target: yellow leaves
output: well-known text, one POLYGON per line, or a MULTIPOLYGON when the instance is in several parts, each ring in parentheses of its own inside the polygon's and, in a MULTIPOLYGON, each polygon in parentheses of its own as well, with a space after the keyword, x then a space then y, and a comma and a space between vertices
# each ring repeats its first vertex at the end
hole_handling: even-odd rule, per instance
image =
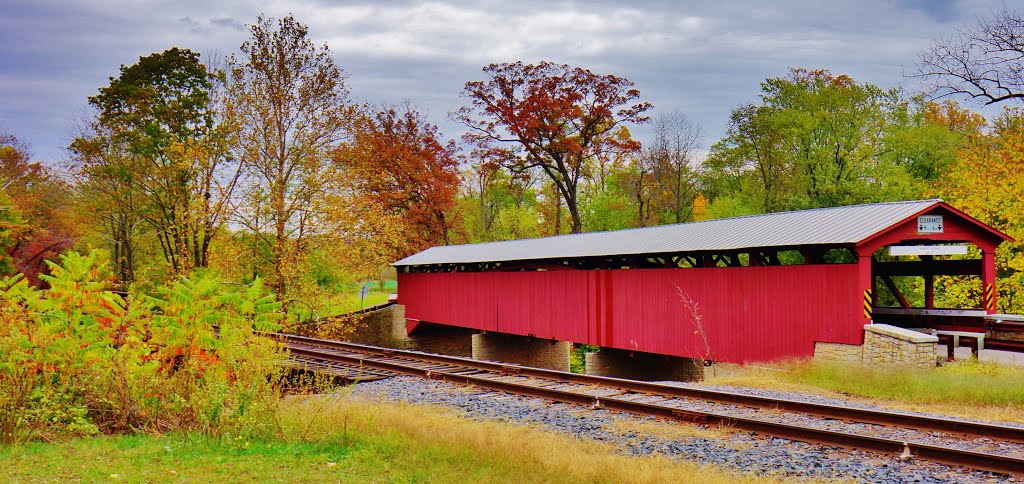
POLYGON ((1021 311, 1024 305, 1015 295, 1024 293, 1024 282, 1019 274, 1024 268, 1024 255, 1021 250, 1024 239, 1024 118, 1018 110, 1008 110, 995 121, 996 130, 989 134, 980 134, 969 141, 968 145, 959 152, 957 159, 942 175, 936 183, 937 193, 955 206, 975 216, 980 220, 1013 237, 1017 241, 1003 244, 996 253, 996 262, 999 275, 1000 301, 1000 311, 1021 311))
POLYGON ((699 193, 694 198, 692 204, 692 216, 694 221, 700 221, 709 219, 708 206, 708 201, 703 194, 699 193))
POLYGON ((940 103, 931 102, 924 105, 922 111, 926 123, 943 127, 951 131, 969 135, 980 135, 982 128, 987 127, 987 122, 981 114, 961 107, 958 103, 952 100, 946 100, 940 103))
POLYGON ((350 195, 329 196, 323 208, 326 225, 331 230, 327 235, 333 242, 324 245, 324 249, 339 266, 349 273, 353 279, 363 279, 375 277, 382 267, 386 266, 395 260, 403 244, 405 224, 400 215, 391 213, 367 197, 350 195))
MULTIPOLYGON (((976 214, 985 222, 1016 237, 1024 235, 1024 201, 1021 196, 1024 191, 1024 126, 1008 129, 999 129, 996 134, 978 137, 960 152, 956 163, 943 174, 937 185, 939 192, 960 208, 972 214, 976 214)), ((1004 119, 1019 117, 1018 113, 1010 111, 1004 114, 1004 119)))

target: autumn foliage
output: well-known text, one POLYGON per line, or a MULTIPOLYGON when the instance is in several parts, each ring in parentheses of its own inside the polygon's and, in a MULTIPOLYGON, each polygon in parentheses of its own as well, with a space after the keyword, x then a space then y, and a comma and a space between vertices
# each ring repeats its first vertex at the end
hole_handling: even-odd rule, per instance
POLYGON ((6 270, 23 273, 32 284, 39 284, 39 274, 46 272, 45 260, 56 258, 58 254, 72 247, 79 231, 76 218, 72 216, 73 201, 69 193, 69 186, 55 177, 51 170, 38 161, 31 161, 28 150, 13 136, 0 133, 0 185, 9 206, 4 206, 0 219, 5 228, 0 231, 7 240, 4 249, 11 267, 6 270))
POLYGON ((640 94, 632 81, 618 76, 597 74, 587 69, 548 62, 533 64, 516 63, 490 64, 482 69, 487 80, 466 82, 463 94, 472 103, 455 112, 455 118, 470 129, 465 136, 466 140, 476 145, 507 153, 501 157, 513 171, 540 169, 552 181, 570 213, 573 233, 580 233, 583 227, 579 207, 579 187, 589 168, 589 162, 607 151, 639 148, 639 144, 631 139, 624 145, 611 134, 622 123, 643 123, 649 119, 643 114, 653 107, 650 103, 638 101, 640 94))
MULTIPOLYGON (((1015 241, 1002 244, 996 252, 1000 312, 1017 313, 1024 311, 1024 250, 1021 243, 1024 239, 1024 143, 1024 113, 1017 109, 1007 111, 996 119, 991 133, 978 133, 970 137, 966 146, 958 152, 957 160, 946 170, 936 184, 936 193, 967 213, 1013 237, 1015 241)), ((968 127, 977 121, 966 123, 968 127)))
POLYGON ((281 371, 277 344, 253 334, 253 329, 273 329, 280 318, 280 304, 264 294, 259 283, 243 290, 228 290, 212 277, 184 278, 155 290, 153 294, 134 293, 127 300, 112 292, 114 279, 100 252, 83 256, 72 252, 51 264, 51 275, 43 276, 50 287, 44 291, 33 288, 20 276, 0 279, 0 442, 17 442, 36 439, 53 440, 69 435, 180 430, 198 430, 213 438, 243 432, 273 432, 272 412, 276 409, 281 371))
POLYGON ((352 141, 343 145, 335 152, 334 159, 342 168, 355 197, 365 197, 367 209, 380 211, 401 219, 403 240, 382 240, 377 243, 393 245, 396 257, 403 257, 435 245, 450 243, 451 232, 459 230, 460 219, 453 211, 460 184, 459 163, 455 141, 443 139, 436 126, 426 121, 419 112, 409 105, 402 108, 387 107, 358 121, 352 141))

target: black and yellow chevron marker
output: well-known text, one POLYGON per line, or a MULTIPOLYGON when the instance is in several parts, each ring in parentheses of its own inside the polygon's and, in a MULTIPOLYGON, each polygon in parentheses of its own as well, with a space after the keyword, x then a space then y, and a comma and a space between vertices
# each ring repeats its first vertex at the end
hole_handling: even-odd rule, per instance
POLYGON ((983 299, 984 297, 983 305, 984 309, 989 310, 994 309, 994 284, 986 284, 985 286, 983 299))
POLYGON ((873 307, 872 306, 872 293, 870 289, 864 291, 864 317, 871 320, 873 307))

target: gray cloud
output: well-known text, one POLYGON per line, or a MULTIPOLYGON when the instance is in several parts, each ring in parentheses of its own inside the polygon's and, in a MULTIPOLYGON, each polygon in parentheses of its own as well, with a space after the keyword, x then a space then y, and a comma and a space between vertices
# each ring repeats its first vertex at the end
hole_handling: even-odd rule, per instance
POLYGON ((627 2, 461 1, 385 2, 308 0, 296 2, 132 1, 43 0, 9 7, 0 21, 0 127, 29 142, 39 159, 58 159, 68 137, 67 126, 82 110, 87 98, 116 74, 120 65, 134 63, 141 56, 177 45, 204 53, 234 53, 247 35, 245 26, 262 13, 276 18, 291 13, 310 26, 310 35, 317 44, 326 42, 349 76, 353 97, 375 103, 396 103, 408 99, 429 113, 450 137, 458 136, 458 128, 444 118, 464 102, 459 96, 464 82, 480 78, 480 67, 491 62, 548 60, 570 63, 631 78, 659 111, 681 110, 706 126, 708 144, 721 135, 732 107, 755 100, 763 78, 784 75, 789 67, 823 67, 883 86, 904 84, 909 91, 918 87, 902 76, 929 41, 1002 7, 998 0, 985 2, 904 0, 880 0, 848 3, 792 0, 775 2, 627 2))
POLYGON ((219 27, 233 29, 239 31, 244 31, 246 27, 246 24, 237 20, 233 18, 227 17, 220 17, 218 18, 214 18, 210 20, 211 24, 219 27))

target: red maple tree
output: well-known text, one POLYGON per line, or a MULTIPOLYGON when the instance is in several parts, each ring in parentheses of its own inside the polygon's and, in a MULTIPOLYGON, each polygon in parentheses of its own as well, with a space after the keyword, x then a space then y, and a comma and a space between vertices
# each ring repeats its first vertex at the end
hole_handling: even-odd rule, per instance
POLYGON ((14 209, 24 221, 11 246, 6 248, 7 255, 13 260, 14 270, 23 273, 31 284, 40 285, 39 274, 47 271, 44 260, 55 259, 58 254, 70 248, 76 239, 78 231, 71 213, 70 187, 54 175, 48 167, 39 162, 31 161, 28 148, 11 135, 0 133, 0 188, 10 199, 14 209))
POLYGON ((516 63, 490 64, 483 68, 487 80, 466 82, 463 95, 472 101, 452 116, 470 129, 464 139, 480 146, 502 149, 511 152, 507 166, 513 173, 539 168, 553 181, 572 218, 572 233, 579 233, 582 229, 578 204, 578 187, 582 177, 586 176, 591 161, 606 150, 639 149, 637 141, 628 140, 629 147, 610 134, 623 122, 643 123, 650 119, 643 114, 653 107, 651 103, 637 101, 640 95, 631 80, 611 75, 596 74, 584 68, 546 62, 532 64, 516 63))

